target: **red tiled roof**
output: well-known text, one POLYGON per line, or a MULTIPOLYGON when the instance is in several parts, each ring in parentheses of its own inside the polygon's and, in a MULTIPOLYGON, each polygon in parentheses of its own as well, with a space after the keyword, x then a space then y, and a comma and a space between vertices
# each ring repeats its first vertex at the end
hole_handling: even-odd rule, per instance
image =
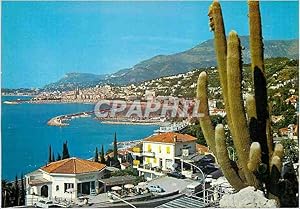
POLYGON ((99 171, 106 167, 106 165, 101 163, 95 162, 89 160, 85 160, 76 158, 70 158, 66 159, 54 162, 42 167, 41 169, 49 173, 53 173, 72 174, 77 174, 91 172, 99 171))
POLYGON ((164 133, 156 135, 150 137, 145 139, 144 141, 149 142, 154 142, 171 143, 177 143, 184 142, 195 141, 196 139, 196 138, 192 136, 187 134, 183 134, 172 132, 167 132, 169 133, 164 133))
POLYGON ((200 144, 196 144, 196 150, 199 152, 209 152, 209 151, 208 147, 205 146, 200 144))

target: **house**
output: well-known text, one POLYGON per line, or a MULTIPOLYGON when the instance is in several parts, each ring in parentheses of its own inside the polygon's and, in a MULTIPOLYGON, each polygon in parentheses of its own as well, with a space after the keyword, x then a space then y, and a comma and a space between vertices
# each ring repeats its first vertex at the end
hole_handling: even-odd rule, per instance
POLYGON ((25 175, 26 183, 26 205, 34 205, 32 201, 39 201, 40 199, 59 200, 75 200, 79 197, 83 195, 87 195, 95 193, 99 193, 103 188, 100 188, 99 180, 104 176, 106 165, 96 162, 81 159, 74 157, 50 163, 32 172, 25 175))
POLYGON ((180 164, 182 156, 187 156, 196 153, 196 138, 187 134, 183 134, 172 132, 163 133, 156 135, 151 136, 147 138, 142 141, 142 147, 137 147, 132 149, 132 155, 138 157, 142 160, 133 160, 134 167, 138 170, 140 175, 144 175, 146 179, 151 179, 158 176, 164 175, 166 172, 174 170, 180 164))

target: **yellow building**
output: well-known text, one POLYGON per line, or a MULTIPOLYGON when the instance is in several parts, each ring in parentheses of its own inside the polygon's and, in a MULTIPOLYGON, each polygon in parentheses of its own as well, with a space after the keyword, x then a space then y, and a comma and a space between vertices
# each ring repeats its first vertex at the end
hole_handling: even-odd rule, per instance
POLYGON ((196 138, 190 135, 171 132, 155 135, 145 139, 142 143, 141 148, 134 148, 132 154, 140 158, 142 160, 134 160, 135 167, 139 170, 141 175, 145 175, 146 179, 147 177, 152 178, 156 176, 163 175, 164 171, 169 171, 173 170, 176 165, 175 160, 188 155, 196 153, 196 138))

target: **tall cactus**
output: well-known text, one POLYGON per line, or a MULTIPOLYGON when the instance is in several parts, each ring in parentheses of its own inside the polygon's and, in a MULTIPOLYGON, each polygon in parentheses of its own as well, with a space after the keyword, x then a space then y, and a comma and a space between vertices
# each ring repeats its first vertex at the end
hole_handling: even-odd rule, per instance
POLYGON ((239 190, 247 186, 253 186, 266 192, 267 197, 276 199, 279 194, 278 185, 282 163, 283 153, 283 147, 280 145, 276 145, 273 151, 273 145, 267 101, 267 91, 263 57, 263 43, 259 2, 254 0, 248 0, 250 33, 250 41, 251 65, 254 87, 254 95, 248 95, 246 99, 246 107, 244 107, 244 101, 242 93, 242 63, 240 39, 234 30, 229 33, 228 42, 226 39, 221 7, 218 1, 214 1, 210 6, 208 15, 210 23, 210 27, 214 34, 214 42, 217 61, 218 69, 228 125, 238 157, 237 165, 239 169, 238 173, 232 166, 232 162, 229 159, 225 139, 225 133, 223 125, 216 125, 215 131, 210 119, 207 98, 207 75, 204 71, 199 75, 197 91, 197 97, 200 101, 199 112, 204 113, 204 117, 199 118, 201 128, 208 145, 216 157, 226 178, 235 189, 239 190))

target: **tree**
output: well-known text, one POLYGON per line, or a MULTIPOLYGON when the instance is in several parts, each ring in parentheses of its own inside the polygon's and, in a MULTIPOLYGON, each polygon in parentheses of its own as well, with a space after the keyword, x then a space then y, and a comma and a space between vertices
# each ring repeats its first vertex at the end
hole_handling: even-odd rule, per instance
POLYGON ((52 162, 55 162, 54 152, 52 152, 52 162))
POLYGON ((104 154, 104 148, 102 143, 102 145, 100 155, 100 163, 105 164, 106 164, 104 154))
POLYGON ((48 163, 51 163, 52 161, 52 154, 51 145, 49 145, 49 152, 48 159, 48 163))
POLYGON ((60 154, 58 152, 57 156, 56 161, 60 161, 62 159, 60 154))
POLYGON ((15 180, 14 191, 14 198, 15 200, 14 204, 15 206, 19 206, 19 195, 20 191, 18 182, 18 178, 16 174, 15 180))
POLYGON ((24 178, 23 174, 21 174, 21 192, 20 201, 20 205, 25 205, 25 199, 26 193, 25 189, 24 178))
POLYGON ((64 144, 63 142, 63 148, 62 159, 65 159, 70 158, 69 151, 68 152, 67 140, 64 144))
POLYGON ((118 153, 117 142, 117 138, 116 133, 115 131, 114 137, 114 141, 113 146, 114 144, 113 151, 114 157, 113 155, 114 160, 118 160, 118 153))
POLYGON ((10 201, 8 200, 12 197, 13 193, 13 190, 12 185, 10 182, 9 184, 7 180, 2 180, 2 187, 1 185, 2 194, 1 207, 8 207, 12 206, 10 201))
POLYGON ((98 148, 96 146, 95 154, 94 162, 95 160, 95 162, 99 162, 98 148))
POLYGON ((289 162, 297 163, 298 161, 299 155, 298 146, 297 142, 292 139, 288 138, 284 138, 279 142, 283 145, 284 149, 284 150, 286 161, 291 161, 289 162))
POLYGON ((112 160, 109 155, 107 155, 106 164, 108 166, 112 166, 112 160))

